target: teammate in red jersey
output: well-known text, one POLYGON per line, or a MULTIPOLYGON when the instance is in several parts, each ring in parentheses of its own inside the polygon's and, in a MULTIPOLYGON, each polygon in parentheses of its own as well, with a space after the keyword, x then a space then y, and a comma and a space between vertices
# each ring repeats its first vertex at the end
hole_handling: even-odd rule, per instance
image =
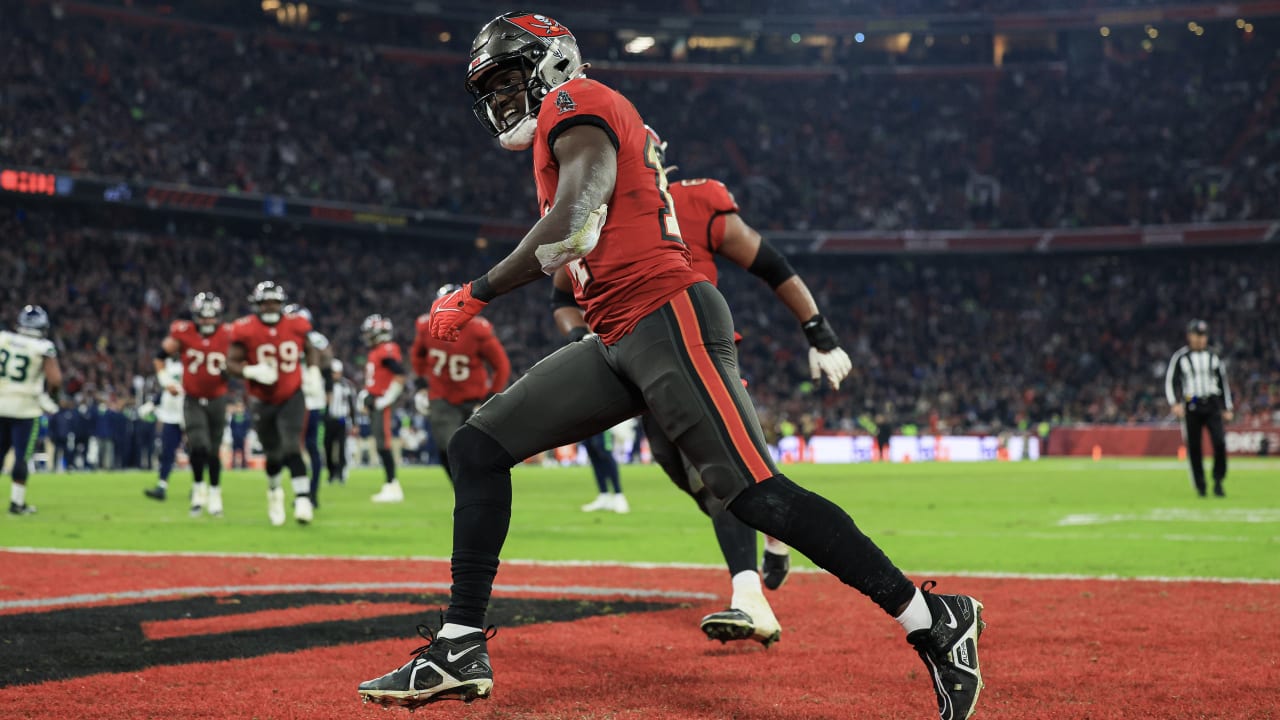
MULTIPOLYGON (((505 388, 510 376, 511 368, 509 358, 489 321, 481 317, 465 326, 455 342, 433 339, 429 330, 430 314, 424 314, 417 319, 411 357, 414 373, 424 385, 415 394, 415 409, 429 419, 431 435, 440 452, 441 465, 452 483, 447 447, 455 432, 484 400, 505 388)), ((455 285, 444 285, 438 290, 436 303, 459 288, 455 285)))
POLYGON ((245 379, 251 399, 254 427, 265 452, 268 481, 268 515, 272 525, 279 526, 285 523, 285 498, 280 476, 282 470, 288 467, 292 479, 295 520, 303 525, 312 521, 313 513, 306 465, 300 452, 306 411, 302 389, 304 365, 313 366, 319 364, 319 354, 307 338, 312 326, 303 316, 282 313, 287 296, 283 288, 269 280, 258 284, 249 298, 255 312, 233 322, 227 368, 231 374, 245 379))
MULTIPOLYGON (((228 379, 226 368, 232 337, 231 326, 222 322, 223 301, 212 292, 200 292, 191 302, 192 321, 176 320, 161 344, 161 350, 154 362, 157 376, 162 379, 162 391, 174 395, 183 394, 183 420, 189 458, 193 473, 192 513, 197 514, 205 507, 211 516, 221 516, 223 511, 220 483, 221 464, 219 450, 226 424, 228 379), (180 388, 169 384, 163 361, 170 357, 181 359, 183 370, 180 388), (206 467, 209 473, 209 484, 203 482, 206 467)), ((149 497, 164 500, 166 487, 160 485, 146 492, 149 497)))
POLYGON ((929 671, 942 718, 968 718, 982 686, 977 655, 982 605, 968 596, 933 594, 931 582, 918 589, 837 505, 792 483, 773 465, 751 402, 738 378, 731 315, 717 289, 691 268, 656 147, 631 103, 611 89, 585 78, 576 42, 568 30, 546 16, 512 12, 490 21, 473 43, 467 85, 475 98, 476 117, 510 150, 533 146, 534 169, 543 215, 508 258, 438 303, 429 323, 433 337, 451 339, 494 298, 566 265, 587 321, 600 335, 562 347, 484 405, 456 433, 449 448, 455 479, 451 602, 438 632, 421 626, 429 641, 409 663, 358 687, 365 700, 414 708, 440 699, 488 698, 494 681, 484 628, 491 592, 510 521, 512 467, 519 460, 593 434, 647 410, 694 465, 707 489, 744 523, 791 545, 898 619, 929 671))
POLYGON ((393 340, 393 326, 390 320, 379 314, 371 314, 361 324, 361 335, 369 349, 366 365, 363 399, 371 421, 371 436, 385 472, 385 481, 379 492, 372 497, 373 502, 400 502, 404 500, 403 490, 397 479, 392 445, 395 429, 392 414, 393 405, 400 397, 405 387, 405 374, 400 347, 393 340))

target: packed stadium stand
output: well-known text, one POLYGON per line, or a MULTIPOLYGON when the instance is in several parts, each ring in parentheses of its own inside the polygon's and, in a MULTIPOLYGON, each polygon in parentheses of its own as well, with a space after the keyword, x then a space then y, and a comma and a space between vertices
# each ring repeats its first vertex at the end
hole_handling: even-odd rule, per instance
MULTIPOLYGON (((1055 62, 1012 63, 1001 73, 892 75, 859 73, 853 56, 835 60, 828 73, 741 77, 646 75, 612 69, 600 75, 623 91, 668 141, 680 176, 723 179, 739 196, 746 217, 762 227, 794 230, 1086 226, 1273 218, 1280 184, 1280 149, 1275 96, 1280 83, 1275 44, 1220 27, 1203 37, 1184 30, 1175 50, 1158 52, 1077 37, 1055 62)), ((458 62, 427 64, 362 43, 302 44, 265 31, 232 32, 205 24, 142 24, 134 17, 52 13, 44 5, 11 2, 0 32, 0 59, 7 73, 0 109, 0 162, 137 179, 529 220, 537 208, 523 165, 503 155, 472 119, 458 62)))
MULTIPOLYGON (((672 12, 695 24, 752 14, 769 17, 777 3, 667 0, 618 7, 638 31, 606 33, 607 13, 552 3, 566 22, 582 12, 581 42, 599 77, 622 90, 669 143, 674 178, 715 177, 734 190, 746 221, 784 243, 854 358, 854 374, 838 394, 815 388, 804 379, 803 335, 758 280, 732 271, 722 284, 744 336, 741 367, 768 422, 808 417, 812 426, 848 430, 877 413, 961 433, 1043 421, 1146 422, 1167 416, 1160 376, 1189 316, 1205 317, 1230 364, 1241 417, 1264 417, 1280 405, 1280 258, 1269 243, 1237 248, 1117 252, 1102 238, 1083 253, 839 255, 826 252, 830 233, 896 233, 1041 229, 1251 224, 1252 243, 1273 238, 1280 211, 1279 24, 1269 19, 1098 27, 1089 13, 1136 7, 1160 14, 1175 3, 1140 0, 1006 2, 1001 0, 799 2, 785 21, 862 27, 858 16, 946 16, 939 27, 984 27, 982 31, 853 33, 672 40, 661 19, 672 12), (998 35, 1007 12, 1043 23, 1030 35, 998 35), (639 52, 631 43, 647 21, 654 34, 639 52), (1180 291, 1197 282, 1195 301, 1180 291)), ((467 3, 441 2, 439 16, 340 14, 321 22, 285 22, 282 4, 183 3, 181 12, 154 2, 44 3, 0 0, 0 170, 34 172, 44 196, 109 185, 94 207, 36 202, 24 180, 0 188, 0 260, 13 280, 0 287, 0 318, 33 299, 49 308, 75 394, 126 396, 149 370, 156 344, 193 292, 210 288, 242 314, 245 294, 258 279, 276 279, 312 311, 345 359, 359 359, 358 323, 370 311, 390 315, 403 345, 439 284, 476 277, 537 215, 526 159, 502 152, 475 122, 461 78, 466 43, 483 18, 467 3), (258 217, 218 215, 229 197, 258 205, 258 217), (406 218, 412 232, 382 234, 385 221, 406 218), (296 199, 308 216, 289 223, 296 199), (101 204, 132 201, 132 213, 101 204)), ((546 288, 536 284, 486 310, 511 354, 517 376, 561 342, 544 307, 546 288)))

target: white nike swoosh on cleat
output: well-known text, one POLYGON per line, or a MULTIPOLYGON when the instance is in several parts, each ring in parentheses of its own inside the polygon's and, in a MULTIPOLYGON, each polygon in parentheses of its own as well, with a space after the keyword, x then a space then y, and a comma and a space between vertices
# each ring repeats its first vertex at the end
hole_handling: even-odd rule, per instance
POLYGON ((954 629, 958 627, 958 622, 948 605, 947 605, 944 600, 943 605, 949 617, 949 621, 945 623, 948 628, 954 629))
POLYGON ((481 646, 478 645, 474 645, 463 650, 456 653, 456 654, 452 651, 447 652, 447 661, 452 663, 453 662, 470 652, 475 650, 481 646))

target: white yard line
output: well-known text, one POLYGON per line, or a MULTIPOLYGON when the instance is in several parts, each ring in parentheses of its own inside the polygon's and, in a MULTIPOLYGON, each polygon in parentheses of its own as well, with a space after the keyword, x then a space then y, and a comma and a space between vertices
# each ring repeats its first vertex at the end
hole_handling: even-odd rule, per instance
MULTIPOLYGON (((95 556, 213 558, 324 561, 414 561, 450 562, 448 558, 425 556, 336 556, 301 554, 222 552, 176 552, 8 547, 0 549, 0 553, 95 556)), ((1280 585, 1280 578, 1254 578, 1199 576, 1137 576, 1037 573, 978 572, 950 570, 904 570, 910 576, 938 576, 1001 579, 1052 580, 1094 580, 1161 583, 1200 582, 1232 584, 1280 585)), ((642 569, 723 570, 723 566, 714 564, 583 561, 553 561, 504 559, 502 564, 536 567, 578 567, 642 569)), ((673 593, 663 596, 660 591, 646 589, 600 588, 496 585, 495 589, 514 592, 593 594, 618 594, 635 592, 637 597, 688 597, 700 599, 714 599, 720 596, 703 593, 673 593)), ((363 587, 374 589, 390 588, 448 590, 448 583, 407 583, 328 584, 324 587, 341 589, 363 587)), ((281 586, 249 585, 244 587, 249 591, 283 587, 308 588, 321 586, 281 586)), ((792 573, 825 573, 820 568, 792 567, 792 573)), ((161 589, 156 592, 191 594, 183 591, 161 589)), ((1088 539, 1119 537, 1115 535, 1095 535, 1088 539)), ((1062 535, 1045 534, 1048 538, 1061 539, 1062 535)))

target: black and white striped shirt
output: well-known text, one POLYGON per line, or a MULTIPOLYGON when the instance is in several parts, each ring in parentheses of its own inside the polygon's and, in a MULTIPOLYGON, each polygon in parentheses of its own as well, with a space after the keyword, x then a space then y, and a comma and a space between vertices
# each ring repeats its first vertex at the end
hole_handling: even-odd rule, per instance
POLYGON ((1185 345, 1173 354, 1166 373, 1166 397, 1170 405, 1195 402, 1199 404, 1221 403, 1218 407, 1227 410, 1233 410, 1232 400, 1224 364, 1216 353, 1209 350, 1193 351, 1185 345))
POLYGON ((355 402, 356 392, 354 384, 348 378, 343 377, 334 381, 330 397, 328 412, 330 418, 350 421, 355 413, 355 402))

